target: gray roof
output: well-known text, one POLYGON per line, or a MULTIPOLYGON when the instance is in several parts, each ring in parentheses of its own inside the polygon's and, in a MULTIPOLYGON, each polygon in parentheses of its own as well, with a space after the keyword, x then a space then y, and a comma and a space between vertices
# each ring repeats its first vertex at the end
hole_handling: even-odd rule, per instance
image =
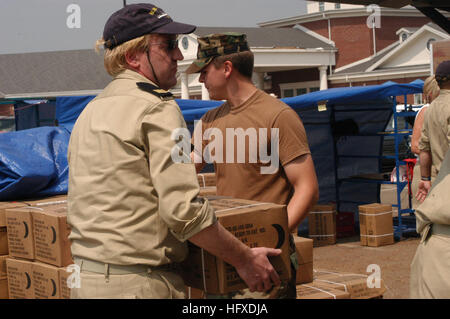
POLYGON ((298 29, 292 28, 273 28, 269 27, 261 28, 257 27, 247 28, 242 27, 238 28, 212 27, 198 27, 194 33, 199 36, 203 36, 214 33, 233 32, 245 33, 250 47, 263 47, 304 48, 302 49, 312 48, 335 49, 335 47, 330 44, 304 32, 298 29))
MULTIPOLYGON (((102 90, 112 79, 104 70, 102 54, 98 54, 93 50, 76 50, 0 55, 0 98, 47 97, 75 94, 83 94, 82 90, 89 94, 89 92, 102 90)), ((251 47, 264 47, 315 48, 334 49, 333 46, 302 31, 297 29, 271 28, 221 28, 199 27, 194 34, 201 36, 213 33, 219 33, 228 31, 246 33, 251 47)))
POLYGON ((57 92, 92 91, 101 90, 111 81, 111 77, 107 73, 104 68, 102 55, 97 53, 93 50, 78 50, 13 54, 0 55, 0 93, 0 98, 10 96, 27 97, 31 96, 48 97, 62 95, 57 92))
POLYGON ((388 50, 387 50, 380 54, 373 56, 370 57, 370 59, 364 62, 360 63, 348 68, 335 72, 333 73, 338 75, 342 74, 359 73, 364 72, 371 66, 380 60, 389 53, 400 45, 400 43, 396 43, 398 44, 393 46, 388 50))
MULTIPOLYGON (((380 60, 385 56, 397 48, 400 44, 400 42, 397 43, 390 48, 374 56, 371 56, 369 60, 360 63, 348 68, 335 72, 333 73, 337 75, 350 74, 366 72, 368 68, 380 60)), ((437 25, 431 22, 426 25, 431 27, 441 32, 445 33, 445 31, 437 25)), ((414 33, 421 28, 409 28, 403 27, 406 29, 414 33)), ((416 68, 423 68, 425 65, 420 65, 416 68)), ((395 69, 401 70, 403 67, 395 67, 395 69)), ((388 69, 390 68, 379 68, 381 70, 388 69)), ((408 69, 414 68, 409 66, 408 69)))

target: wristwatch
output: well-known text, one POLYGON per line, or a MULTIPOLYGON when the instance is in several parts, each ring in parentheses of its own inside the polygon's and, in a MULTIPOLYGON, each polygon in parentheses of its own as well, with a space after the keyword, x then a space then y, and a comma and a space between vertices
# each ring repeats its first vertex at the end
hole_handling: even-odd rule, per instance
POLYGON ((421 176, 421 180, 424 181, 431 181, 431 177, 430 176, 426 177, 425 176, 421 176))

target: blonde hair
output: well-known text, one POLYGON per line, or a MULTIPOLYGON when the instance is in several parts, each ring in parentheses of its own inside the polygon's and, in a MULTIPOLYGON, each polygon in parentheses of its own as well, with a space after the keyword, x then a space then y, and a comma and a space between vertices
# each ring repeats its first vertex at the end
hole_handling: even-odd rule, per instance
POLYGON ((440 89, 437 82, 435 78, 435 76, 430 76, 424 80, 423 91, 424 99, 426 103, 430 103, 439 95, 440 91, 440 89))
MULTIPOLYGON (((125 56, 128 52, 132 54, 138 52, 145 52, 148 48, 148 39, 146 35, 133 39, 123 43, 112 49, 105 49, 104 56, 104 66, 107 72, 113 77, 117 75, 129 67, 126 61, 125 56)), ((95 49, 98 54, 105 43, 104 39, 101 39, 96 41, 95 49)))

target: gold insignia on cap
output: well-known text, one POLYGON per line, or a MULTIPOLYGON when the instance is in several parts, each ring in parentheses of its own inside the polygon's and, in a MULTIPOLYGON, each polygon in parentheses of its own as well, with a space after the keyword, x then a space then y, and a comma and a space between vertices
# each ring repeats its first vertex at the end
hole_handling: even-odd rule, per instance
POLYGON ((153 7, 149 13, 150 15, 154 15, 158 9, 157 7, 153 7))

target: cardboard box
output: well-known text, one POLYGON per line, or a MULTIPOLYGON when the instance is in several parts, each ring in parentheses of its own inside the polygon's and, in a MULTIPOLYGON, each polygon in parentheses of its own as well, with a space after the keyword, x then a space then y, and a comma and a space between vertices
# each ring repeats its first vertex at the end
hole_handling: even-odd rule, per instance
POLYGON ((336 289, 329 287, 325 287, 319 286, 314 282, 314 283, 297 285, 296 289, 297 291, 297 299, 349 299, 349 293, 336 289))
POLYGON ((215 173, 200 173, 202 174, 197 174, 198 182, 200 186, 201 187, 205 187, 216 186, 216 178, 215 173))
POLYGON ((35 299, 60 299, 60 287, 59 268, 54 266, 39 262, 34 262, 32 266, 32 279, 35 299))
POLYGON ((17 208, 27 206, 27 204, 26 203, 18 202, 9 202, 3 201, 1 202, 0 203, 0 227, 5 227, 7 226, 6 219, 6 209, 17 208))
POLYGON ((296 284, 308 283, 313 281, 313 241, 312 239, 295 236, 293 236, 296 248, 298 263, 299 268, 297 269, 296 278, 296 284))
POLYGON ((7 273, 6 260, 8 257, 8 255, 2 255, 4 256, 0 256, 0 279, 6 278, 7 277, 7 273))
POLYGON ((349 299, 370 299, 382 296, 386 290, 383 280, 380 277, 379 287, 371 287, 368 283, 368 276, 361 274, 344 273, 321 271, 316 271, 314 277, 314 282, 320 287, 328 287, 344 291, 349 293, 349 299))
POLYGON ((392 206, 378 203, 372 203, 374 204, 360 205, 359 208, 360 231, 361 245, 365 245, 375 247, 386 245, 394 243, 393 223, 392 210, 392 206))
POLYGON ((32 212, 33 229, 34 237, 34 243, 35 259, 55 266, 62 267, 73 263, 70 246, 70 242, 68 238, 70 232, 70 228, 67 224, 67 204, 58 204, 60 205, 38 206, 41 210, 36 210, 32 212))
POLYGON ((215 186, 211 186, 207 187, 201 187, 200 189, 199 196, 211 196, 216 195, 217 190, 215 186))
POLYGON ((6 218, 6 209, 18 208, 22 207, 31 206, 38 206, 52 204, 63 203, 67 203, 67 195, 55 195, 57 196, 52 196, 44 198, 36 199, 25 199, 18 201, 0 201, 0 227, 7 227, 6 218))
POLYGON ((4 279, 0 279, 0 299, 9 299, 8 288, 8 283, 7 278, 2 278, 4 279))
POLYGON ((67 195, 58 195, 44 198, 15 201, 8 201, 0 202, 0 255, 9 253, 8 248, 7 230, 6 211, 8 209, 18 208, 30 206, 37 206, 60 203, 67 202, 67 195))
MULTIPOLYGON (((286 206, 238 199, 222 198, 208 198, 211 205, 215 208, 218 221, 229 231, 249 247, 257 247, 282 248, 282 255, 270 257, 270 261, 279 274, 281 280, 286 280, 290 278, 289 236, 286 206)), ((183 263, 183 277, 186 285, 214 294, 222 294, 242 289, 247 287, 243 280, 239 277, 235 269, 230 265, 192 244, 189 244, 189 255, 183 263)))
POLYGON ((0 202, 0 255, 6 255, 9 253, 8 248, 7 228, 6 215, 6 209, 16 208, 26 206, 26 204, 25 203, 17 202, 0 202))
POLYGON ((298 268, 296 274, 296 284, 304 284, 313 282, 313 262, 309 262, 311 263, 300 264, 298 268))
POLYGON ((7 229, 6 225, 5 227, 0 227, 0 255, 7 255, 9 250, 8 247, 7 229))
POLYGON ((6 262, 7 266, 8 290, 10 300, 11 299, 34 299, 34 289, 32 279, 32 273, 33 263, 29 261, 11 258, 7 258, 6 262))
POLYGON ((336 243, 336 211, 334 203, 329 205, 315 205, 309 213, 308 218, 309 233, 309 237, 313 239, 314 243, 314 247, 322 246, 327 245, 331 245, 336 243))
POLYGON ((68 272, 67 272, 66 268, 59 268, 59 278, 60 294, 60 298, 63 299, 70 299, 70 289, 68 286, 67 280, 72 273, 68 272))
POLYGON ((32 211, 39 208, 27 206, 27 207, 8 209, 6 209, 6 218, 8 231, 7 231, 9 255, 13 257, 25 258, 30 260, 34 259, 34 243, 33 234, 32 211))

